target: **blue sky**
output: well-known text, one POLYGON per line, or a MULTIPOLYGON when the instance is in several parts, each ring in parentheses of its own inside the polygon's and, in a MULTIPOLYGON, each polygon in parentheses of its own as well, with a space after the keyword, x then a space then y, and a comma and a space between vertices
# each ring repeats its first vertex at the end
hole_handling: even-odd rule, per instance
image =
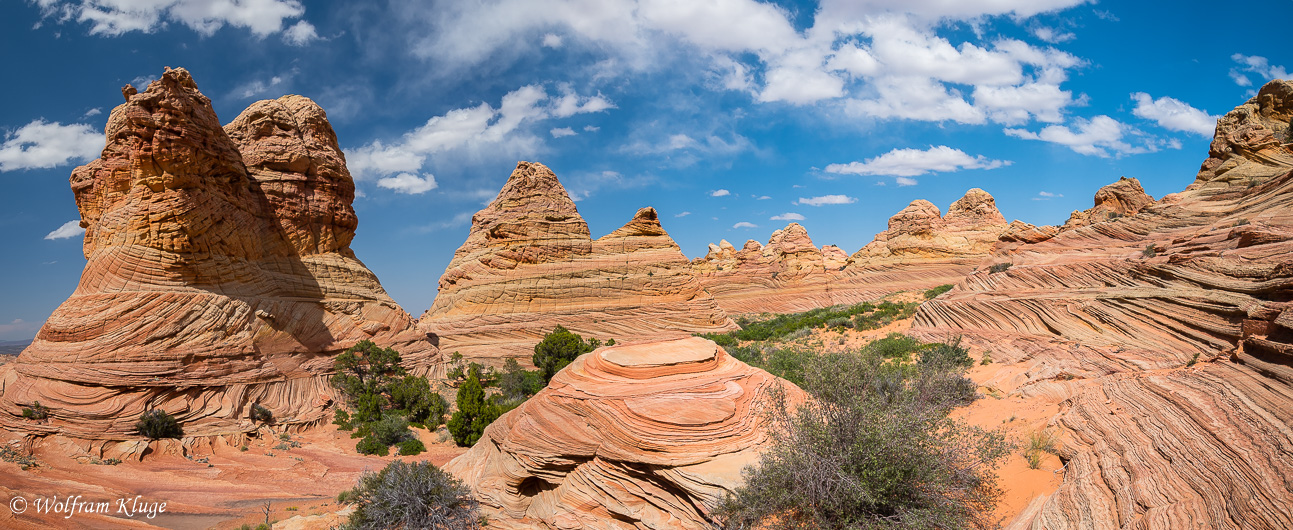
POLYGON ((471 215, 495 195, 518 159, 549 164, 575 196, 595 238, 616 229, 644 205, 658 208, 665 227, 691 258, 704 254, 707 242, 761 240, 793 219, 805 226, 816 242, 855 251, 884 229, 887 218, 916 198, 928 199, 943 209, 972 186, 992 192, 1005 217, 1040 224, 1061 224, 1072 210, 1090 207, 1095 190, 1123 175, 1138 178, 1155 198, 1188 186, 1206 153, 1214 120, 1293 65, 1287 28, 1293 1, 1265 0, 1232 7, 1211 2, 1087 2, 1076 0, 870 0, 803 2, 736 0, 565 0, 309 2, 278 0, 12 0, 0 4, 0 50, 8 82, 0 84, 0 247, 0 340, 26 339, 76 286, 84 261, 68 177, 72 168, 98 156, 106 117, 126 84, 144 85, 168 66, 188 68, 226 124, 252 102, 295 92, 313 98, 327 110, 357 181, 360 225, 353 248, 401 305, 416 316, 430 306, 440 274, 466 236, 471 215))

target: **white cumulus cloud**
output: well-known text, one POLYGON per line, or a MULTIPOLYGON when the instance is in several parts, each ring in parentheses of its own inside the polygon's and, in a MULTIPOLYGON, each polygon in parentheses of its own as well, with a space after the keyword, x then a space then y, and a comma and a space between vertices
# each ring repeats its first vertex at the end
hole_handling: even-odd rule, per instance
POLYGON ((1144 153, 1155 149, 1152 145, 1134 146, 1124 141, 1124 135, 1129 130, 1127 126, 1105 115, 1099 115, 1089 119, 1076 118, 1073 127, 1062 125, 1050 125, 1037 132, 1014 128, 1003 129, 1007 135, 1023 139, 1044 141, 1066 146, 1080 154, 1104 157, 1109 157, 1111 152, 1117 155, 1144 153))
POLYGON ((851 197, 844 195, 826 195, 809 198, 799 198, 796 203, 802 205, 816 206, 831 205, 850 204, 856 202, 856 198, 851 197))
POLYGON ((719 189, 711 192, 710 195, 712 197, 721 197, 728 196, 731 194, 729 190, 723 189, 719 189))
POLYGON ((64 125, 58 122, 47 122, 42 119, 37 119, 12 132, 5 133, 5 140, 0 146, 0 172, 28 169, 51 168, 75 162, 83 162, 97 157, 104 146, 103 135, 86 124, 72 124, 64 125))
POLYGON ((895 149, 887 153, 859 162, 853 162, 846 164, 831 164, 824 168, 826 172, 838 174, 879 175, 902 177, 910 177, 936 172, 952 172, 964 169, 994 169, 1008 165, 1012 162, 990 159, 982 155, 972 156, 960 150, 944 146, 932 146, 925 150, 910 148, 895 149))
POLYGON ((1132 93, 1131 98, 1136 101, 1137 105, 1133 112, 1136 116, 1154 121, 1160 126, 1169 130, 1187 132, 1209 137, 1213 135, 1218 117, 1209 115, 1204 111, 1193 107, 1179 100, 1170 97, 1152 98, 1148 93, 1132 93))
POLYGON ((66 239, 80 236, 87 231, 80 226, 80 219, 68 221, 42 238, 48 240, 53 240, 66 239))
POLYGON ((546 33, 542 39, 542 45, 551 48, 560 48, 563 43, 563 38, 557 34, 551 33, 546 33))
POLYGON ((771 217, 770 220, 779 221, 801 221, 805 219, 803 215, 796 213, 789 212, 771 217))
POLYGON ((568 127, 564 127, 560 128, 553 128, 549 131, 553 138, 558 138, 570 136, 573 136, 577 134, 572 128, 568 127))
POLYGON ((405 194, 421 194, 439 187, 433 175, 428 174, 422 177, 409 173, 401 173, 394 176, 381 178, 377 181, 377 185, 382 188, 394 190, 395 192, 405 194))

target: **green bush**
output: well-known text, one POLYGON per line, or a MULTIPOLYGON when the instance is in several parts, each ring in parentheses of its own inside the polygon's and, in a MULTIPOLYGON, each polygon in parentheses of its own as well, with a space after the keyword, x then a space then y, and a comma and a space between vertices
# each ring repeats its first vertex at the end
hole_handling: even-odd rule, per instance
POLYGON ((30 408, 23 408, 21 411, 21 415, 24 419, 28 419, 36 421, 42 421, 48 419, 49 415, 49 409, 36 400, 30 408))
POLYGON ((989 273, 992 274, 1003 272, 1011 268, 1012 263, 1000 263, 994 264, 989 267, 989 273))
POLYGON ((914 364, 897 361, 892 348, 815 355, 805 367, 803 388, 816 398, 793 411, 785 399, 774 399, 770 412, 772 441, 756 465, 744 470, 745 483, 722 502, 715 513, 724 528, 992 528, 991 513, 1000 494, 992 468, 1012 450, 999 431, 986 432, 949 418, 949 412, 962 401, 946 392, 961 376, 961 369, 944 363, 914 364))
POLYGON ((546 386, 542 373, 537 370, 524 370, 515 359, 508 358, 505 362, 503 371, 498 384, 501 393, 506 400, 519 404, 540 391, 546 386))
POLYGON ((600 341, 595 338, 586 343, 581 336, 572 332, 559 325, 535 346, 532 361, 534 365, 541 373, 546 384, 559 371, 582 354, 590 352, 600 346, 600 341))
POLYGON ((271 411, 265 407, 255 403, 250 407, 249 418, 254 422, 259 422, 264 424, 268 424, 272 423, 274 419, 271 411))
POLYGON ((356 486, 347 496, 346 500, 354 504, 355 508, 343 528, 354 530, 405 528, 403 529, 479 529, 479 508, 468 487, 458 479, 427 462, 408 463, 396 460, 377 473, 367 472, 361 476, 356 486))
POLYGON ((1151 243, 1143 249, 1142 254, 1145 257, 1151 258, 1156 256, 1158 251, 1156 245, 1151 243))
POLYGON ((936 364, 954 368, 966 368, 974 365, 974 361, 969 355, 967 349, 960 346, 961 336, 947 343, 939 343, 927 345, 922 348, 919 361, 923 365, 936 364))
POLYGON ((461 446, 471 446, 479 439, 488 425, 502 415, 504 411, 495 398, 487 400, 477 370, 468 370, 467 381, 459 387, 456 398, 457 409, 447 423, 447 427, 455 442, 461 446))
POLYGON ((1024 453, 1030 468, 1035 469, 1039 468, 1045 453, 1056 453, 1055 449, 1056 441, 1054 433, 1048 429, 1040 429, 1030 434, 1027 447, 1024 453))
POLYGON ((425 445, 419 439, 410 439, 399 443, 398 446, 400 455, 407 456, 416 455, 426 451, 425 445))
POLYGON ((409 423, 429 429, 434 429, 444 423, 444 417, 448 410, 449 406, 446 400, 437 393, 433 392, 428 381, 425 377, 406 376, 391 385, 391 392, 390 403, 395 410, 406 417, 409 423))
POLYGON ((362 439, 356 446, 356 451, 361 454, 384 456, 389 455, 389 446, 381 443, 374 437, 370 435, 362 439))
POLYGON ((389 348, 382 349, 369 341, 362 341, 337 357, 335 368, 337 372, 331 379, 331 383, 338 391, 342 402, 334 413, 334 422, 339 429, 352 431, 351 438, 362 438, 355 448, 363 454, 388 454, 389 447, 413 438, 409 424, 432 430, 442 424, 449 407, 444 398, 433 391, 426 377, 409 375, 399 364, 401 360, 399 353, 389 348))
POLYGON ((152 409, 143 413, 135 425, 135 429, 142 435, 150 439, 179 438, 183 436, 183 431, 177 420, 172 416, 160 409, 152 409))
POLYGON ((924 292, 924 299, 929 300, 933 299, 950 290, 953 288, 953 284, 945 284, 929 289, 924 292))

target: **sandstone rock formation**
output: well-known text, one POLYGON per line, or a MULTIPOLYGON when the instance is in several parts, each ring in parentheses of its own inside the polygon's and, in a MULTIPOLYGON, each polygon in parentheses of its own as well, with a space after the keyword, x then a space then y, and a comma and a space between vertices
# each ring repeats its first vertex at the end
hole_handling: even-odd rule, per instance
MULTIPOLYGON (((913 334, 935 340, 957 335, 990 352, 995 363, 1009 363, 989 385, 1023 395, 1049 395, 1062 404, 1054 423, 1064 430, 1061 456, 1066 462, 1063 486, 1016 526, 1038 528, 1293 528, 1293 302, 1293 149, 1279 140, 1293 114, 1293 82, 1275 81, 1219 121, 1209 157, 1195 181, 1185 191, 1139 208, 1136 213, 1062 231, 1043 241, 1002 247, 991 261, 1012 264, 1002 272, 977 271, 944 296, 924 304, 914 319, 913 334)), ((1135 182, 1120 181, 1107 189, 1139 189, 1135 182)))
POLYGON ((1145 193, 1139 181, 1134 178, 1121 177, 1117 182, 1103 187, 1096 193, 1093 208, 1083 211, 1074 211, 1063 227, 1065 229, 1075 228, 1109 220, 1136 213, 1146 206, 1155 202, 1153 198, 1145 193))
POLYGON ((597 240, 591 240, 587 226, 556 176, 543 164, 520 162, 494 201, 474 215, 471 231, 440 279, 439 292, 431 308, 418 320, 418 330, 439 336, 441 350, 497 364, 508 356, 527 362, 535 344, 558 324, 588 337, 632 342, 735 329, 735 325, 692 275, 685 256, 661 226, 654 208, 642 208, 625 226, 597 240))
POLYGON ((319 422, 332 394, 326 379, 335 354, 365 338, 400 350, 410 368, 425 372, 438 360, 438 353, 349 248, 357 222, 351 206, 355 189, 325 112, 307 98, 294 95, 255 104, 224 128, 186 70, 170 68, 144 92, 127 91, 127 102, 112 110, 106 129, 107 142, 100 158, 73 171, 71 183, 82 219, 86 265, 76 291, 52 314, 1 385, 0 424, 25 432, 62 433, 81 438, 117 440, 134 437, 134 421, 147 409, 160 408, 182 420, 189 435, 233 433, 253 429, 246 412, 253 402, 269 408, 280 424, 319 422), (25 422, 17 417, 20 408, 38 401, 52 410, 49 423, 25 422))
POLYGON ((492 524, 504 528, 599 528, 693 529, 710 528, 709 514, 726 493, 740 484, 742 468, 755 463, 768 438, 765 410, 770 405, 769 390, 781 383, 792 406, 807 398, 796 386, 736 360, 712 342, 697 337, 669 341, 603 348, 582 356, 556 375, 548 387, 486 428, 483 438, 465 454, 449 462, 444 468, 469 483, 492 524))
POLYGON ((711 247, 708 255, 692 262, 703 286, 710 291, 722 307, 732 314, 797 312, 822 307, 872 300, 898 291, 923 289, 958 281, 984 258, 1008 226, 988 193, 976 188, 954 203, 945 217, 930 201, 917 200, 890 218, 887 231, 877 235, 874 241, 846 259, 839 247, 830 245, 817 249, 803 227, 795 222, 774 233, 766 246, 751 240, 739 251, 725 241, 711 247))

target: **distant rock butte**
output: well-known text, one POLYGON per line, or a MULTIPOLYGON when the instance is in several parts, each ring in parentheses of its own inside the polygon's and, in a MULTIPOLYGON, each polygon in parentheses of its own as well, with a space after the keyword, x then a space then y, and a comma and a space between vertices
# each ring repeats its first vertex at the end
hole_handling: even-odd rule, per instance
POLYGON ((769 442, 765 412, 771 403, 769 391, 781 384, 792 407, 807 398, 800 388, 737 360, 711 342, 697 337, 602 349, 582 356, 557 374, 547 388, 485 429, 484 437, 466 453, 449 462, 444 468, 470 484, 492 525, 502 528, 607 528, 692 529, 711 528, 710 513, 724 496, 741 483, 741 469, 754 463, 769 442))
POLYGON ((441 350, 462 353, 465 357, 499 363, 508 356, 527 362, 535 344, 558 324, 587 337, 632 342, 735 329, 735 324, 695 279, 682 252, 661 226, 655 209, 642 207, 624 227, 594 241, 570 197, 551 170, 539 163, 520 162, 496 198, 473 216, 471 231, 439 280, 439 292, 431 308, 418 321, 418 330, 439 336, 441 350))
POLYGON ((1003 272, 980 270, 919 310, 911 333, 931 341, 956 336, 990 352, 1001 371, 987 386, 1028 396, 1047 396, 1062 404, 1054 423, 1063 429, 1064 483, 1015 528, 1293 528, 1293 346, 1293 172, 1293 152, 1288 124, 1293 115, 1293 82, 1273 81, 1261 89, 1258 95, 1219 120, 1208 160, 1187 190, 1144 205, 1139 184, 1129 178, 1103 188, 1097 196, 1097 210, 1106 205, 1123 216, 1091 216, 1091 224, 1067 227, 1047 239, 1019 235, 990 259, 1012 266, 1003 272))
POLYGON ((1103 187, 1096 192, 1093 208, 1083 211, 1074 211, 1068 220, 1062 228, 1067 229, 1075 228, 1109 220, 1136 213, 1146 206, 1155 202, 1153 198, 1145 193, 1139 181, 1134 178, 1121 177, 1118 181, 1103 187))
POLYGON ((1008 225, 997 209, 991 194, 976 188, 954 203, 945 217, 930 201, 917 200, 890 218, 887 231, 877 234, 874 241, 849 257, 838 247, 830 245, 817 249, 803 227, 795 222, 773 233, 766 247, 751 239, 739 251, 726 241, 710 245, 708 254, 692 262, 701 283, 730 314, 798 312, 832 305, 857 303, 878 298, 898 291, 923 289, 958 281, 974 268, 990 251, 1008 225))
POLYGON ((1 383, 0 425, 23 432, 61 433, 87 439, 134 439, 134 421, 147 409, 160 408, 182 420, 188 435, 235 433, 253 429, 246 415, 252 402, 269 408, 279 424, 320 422, 333 393, 326 380, 334 355, 364 338, 397 348, 412 369, 426 373, 438 362, 438 352, 349 248, 358 221, 351 207, 355 188, 324 111, 308 98, 293 96, 255 103, 223 129, 207 99, 184 69, 169 69, 144 92, 132 93, 110 114, 102 157, 72 172, 71 183, 82 218, 86 264, 76 291, 53 313, 1 383), (37 401, 52 409, 49 423, 23 422, 15 412, 37 401))

